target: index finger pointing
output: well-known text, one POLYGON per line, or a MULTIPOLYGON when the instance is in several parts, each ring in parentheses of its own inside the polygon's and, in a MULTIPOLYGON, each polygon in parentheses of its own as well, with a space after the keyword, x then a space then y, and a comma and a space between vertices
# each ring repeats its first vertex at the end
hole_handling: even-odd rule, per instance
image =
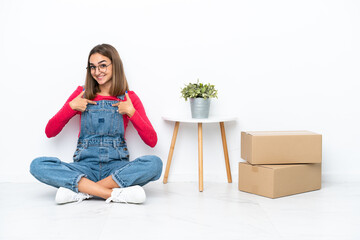
POLYGON ((97 102, 89 100, 87 100, 87 103, 93 104, 97 105, 97 102))
POLYGON ((79 98, 80 96, 80 98, 84 95, 85 91, 82 91, 78 96, 79 98))
POLYGON ((129 96, 127 91, 125 92, 126 100, 131 102, 131 100, 129 96))

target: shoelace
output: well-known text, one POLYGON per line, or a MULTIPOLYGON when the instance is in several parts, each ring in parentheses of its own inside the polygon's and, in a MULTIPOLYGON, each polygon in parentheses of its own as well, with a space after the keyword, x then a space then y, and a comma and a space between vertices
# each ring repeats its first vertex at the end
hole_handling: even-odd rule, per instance
POLYGON ((80 193, 76 195, 75 199, 77 202, 78 203, 82 202, 84 199, 88 199, 92 196, 91 195, 82 193, 80 193))
POLYGON ((128 203, 125 199, 127 199, 126 193, 125 195, 121 189, 119 192, 117 192, 116 196, 111 195, 106 201, 106 203, 109 203, 115 199, 119 199, 120 195, 123 195, 124 197, 124 200, 123 200, 127 205, 128 203))

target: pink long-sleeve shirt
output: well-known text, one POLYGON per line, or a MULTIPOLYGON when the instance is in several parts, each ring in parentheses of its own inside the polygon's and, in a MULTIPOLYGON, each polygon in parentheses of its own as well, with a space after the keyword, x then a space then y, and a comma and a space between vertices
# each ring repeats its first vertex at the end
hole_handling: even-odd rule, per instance
MULTIPOLYGON (((125 132, 129 121, 131 121, 133 125, 137 131, 139 135, 144 142, 151 147, 155 146, 157 142, 157 135, 147 116, 144 108, 142 103, 137 95, 132 91, 128 91, 128 94, 135 109, 135 112, 131 118, 124 114, 123 116, 124 128, 125 132)), ((76 111, 71 108, 69 103, 82 92, 83 88, 82 86, 78 86, 77 88, 68 99, 64 105, 49 121, 46 127, 45 132, 48 138, 54 137, 60 133, 63 128, 69 121, 73 117, 77 114, 81 114, 81 111, 76 111)), ((112 96, 105 96, 97 95, 92 101, 109 100, 113 100, 122 101, 116 97, 112 96)), ((126 95, 125 100, 126 102, 126 95)))

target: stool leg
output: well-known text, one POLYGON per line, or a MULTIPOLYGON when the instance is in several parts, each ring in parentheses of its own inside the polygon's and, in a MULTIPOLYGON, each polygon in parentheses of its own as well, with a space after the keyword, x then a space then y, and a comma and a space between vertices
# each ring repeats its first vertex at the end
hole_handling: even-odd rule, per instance
POLYGON ((203 144, 202 127, 202 123, 198 123, 198 152, 199 170, 199 191, 202 192, 203 190, 203 144))
POLYGON ((166 184, 167 182, 168 177, 171 163, 172 158, 174 150, 176 140, 179 127, 179 122, 175 122, 175 125, 172 139, 171 144, 167 161, 165 174, 164 176, 163 183, 166 184))
POLYGON ((224 153, 226 168, 227 173, 228 183, 232 183, 231 171, 230 168, 228 152, 226 138, 225 131, 224 122, 220 122, 220 126, 222 139, 224 153))

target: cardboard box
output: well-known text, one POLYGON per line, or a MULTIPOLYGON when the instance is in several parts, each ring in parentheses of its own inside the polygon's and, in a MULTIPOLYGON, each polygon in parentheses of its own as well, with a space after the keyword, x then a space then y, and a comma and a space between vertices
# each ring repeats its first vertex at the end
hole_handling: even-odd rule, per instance
POLYGON ((276 165, 253 165, 243 162, 239 162, 239 179, 238 186, 239 190, 271 198, 276 198, 294 194, 317 190, 321 188, 321 163, 311 164, 298 164, 276 165))
POLYGON ((260 131, 256 132, 253 131, 249 132, 241 132, 241 158, 252 164, 281 164, 304 163, 321 163, 322 159, 322 135, 308 131, 260 131))

